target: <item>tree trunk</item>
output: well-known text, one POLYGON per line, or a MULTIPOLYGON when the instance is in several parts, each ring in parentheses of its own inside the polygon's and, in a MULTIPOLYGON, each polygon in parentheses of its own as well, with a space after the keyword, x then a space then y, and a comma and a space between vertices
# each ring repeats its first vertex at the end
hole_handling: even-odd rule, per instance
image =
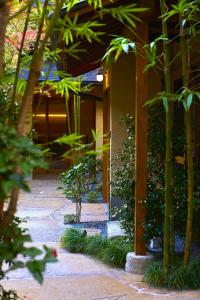
POLYGON ((5 43, 5 39, 6 29, 8 21, 9 13, 9 9, 8 5, 9 1, 5 0, 0 0, 0 83, 1 81, 3 76, 4 70, 4 57, 5 43))
MULTIPOLYGON (((173 176, 172 153, 172 104, 169 98, 168 100, 168 107, 166 110, 166 143, 165 166, 165 206, 164 229, 164 249, 163 268, 166 275, 167 275, 170 262, 170 258, 172 263, 174 259, 174 215, 172 195, 173 181, 173 176)), ((169 44, 167 40, 163 40, 164 63, 165 85, 165 90, 167 94, 171 94, 172 92, 171 76, 170 63, 170 53, 169 44)), ((162 17, 162 33, 168 38, 168 32, 167 25, 166 21, 162 17)), ((160 0, 161 13, 163 17, 166 12, 166 5, 165 0, 160 0)))
MULTIPOLYGON (((56 25, 57 20, 60 15, 60 11, 62 7, 64 0, 57 1, 53 16, 50 20, 47 28, 45 34, 45 36, 42 42, 40 42, 45 18, 46 16, 46 11, 49 0, 45 0, 43 7, 43 13, 41 18, 37 36, 35 45, 35 49, 32 60, 27 83, 25 91, 23 98, 17 126, 17 132, 20 137, 24 134, 25 128, 26 117, 29 110, 29 108, 32 104, 34 90, 38 82, 42 65, 43 58, 43 54, 45 49, 46 44, 50 36, 56 25)), ((17 209, 17 205, 19 193, 19 190, 16 188, 14 188, 11 194, 10 202, 7 210, 5 214, 1 225, 4 226, 9 224, 12 222, 17 209)), ((20 170, 17 171, 20 172, 20 170)))

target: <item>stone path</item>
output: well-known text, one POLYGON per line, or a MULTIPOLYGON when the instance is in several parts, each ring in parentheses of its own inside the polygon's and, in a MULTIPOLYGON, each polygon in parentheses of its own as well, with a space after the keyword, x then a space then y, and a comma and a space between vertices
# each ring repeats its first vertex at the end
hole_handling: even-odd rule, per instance
MULTIPOLYGON (((87 256, 67 253, 59 246, 59 238, 61 234, 65 229, 63 222, 63 215, 67 213, 73 213, 75 208, 74 204, 70 201, 65 199, 62 194, 57 188, 57 180, 52 178, 49 180, 33 180, 31 183, 32 192, 29 194, 21 193, 18 212, 19 217, 27 217, 27 224, 24 225, 30 230, 35 246, 41 247, 44 243, 58 250, 58 263, 48 265, 45 275, 45 280, 42 286, 37 284, 26 270, 17 270, 9 274, 10 279, 4 282, 4 287, 15 289, 22 299, 31 300, 132 300, 134 299, 155 300, 165 299, 174 300, 200 299, 200 291, 188 292, 172 292, 150 288, 142 281, 142 276, 129 274, 120 269, 111 268, 87 256)), ((106 206, 102 204, 83 204, 82 221, 101 221, 107 219, 106 206)))

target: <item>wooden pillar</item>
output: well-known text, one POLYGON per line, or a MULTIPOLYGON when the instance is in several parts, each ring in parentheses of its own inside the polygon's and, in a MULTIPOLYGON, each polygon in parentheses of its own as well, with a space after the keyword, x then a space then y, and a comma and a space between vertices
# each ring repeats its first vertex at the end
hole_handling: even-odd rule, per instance
POLYGON ((144 237, 144 225, 146 210, 144 207, 144 201, 146 197, 147 193, 147 112, 144 104, 147 99, 147 73, 143 71, 147 63, 146 59, 141 54, 143 47, 141 40, 143 40, 146 44, 148 41, 148 25, 144 23, 138 25, 137 30, 137 34, 140 38, 140 40, 137 40, 137 45, 139 45, 140 51, 136 53, 136 88, 135 111, 135 134, 136 156, 135 162, 136 166, 135 183, 135 255, 146 255, 146 245, 144 237))
POLYGON ((46 133, 45 142, 48 146, 49 140, 49 99, 47 98, 45 98, 45 112, 46 128, 46 133))
MULTIPOLYGON (((109 90, 108 88, 105 92, 104 90, 103 105, 103 143, 104 145, 110 142, 110 103, 109 90)), ((106 203, 109 203, 110 197, 110 154, 108 150, 107 152, 103 154, 103 198, 106 203)))

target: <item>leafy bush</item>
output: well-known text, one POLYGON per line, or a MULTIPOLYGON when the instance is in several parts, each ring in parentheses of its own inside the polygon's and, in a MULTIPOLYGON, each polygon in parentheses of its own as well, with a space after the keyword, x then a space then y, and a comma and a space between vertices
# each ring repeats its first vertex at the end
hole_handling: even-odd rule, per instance
POLYGON ((64 217, 64 224, 69 224, 76 223, 77 222, 77 218, 75 214, 65 214, 64 217))
POLYGON ((81 253, 85 251, 86 243, 87 245, 86 232, 80 230, 73 228, 71 229, 67 229, 61 238, 61 244, 62 248, 64 248, 73 253, 81 253))
POLYGON ((120 267, 124 267, 126 262, 126 257, 127 253, 133 251, 133 244, 129 242, 127 242, 127 240, 123 238, 114 238, 116 239, 107 240, 109 241, 106 247, 103 249, 102 250, 98 256, 103 262, 116 266, 120 267))
POLYGON ((61 188, 65 196, 75 201, 76 203, 76 210, 77 222, 80 222, 81 210, 82 198, 84 194, 89 197, 89 201, 92 199, 94 202, 98 195, 97 190, 96 192, 95 187, 96 183, 99 187, 98 181, 101 180, 98 175, 101 170, 102 166, 102 161, 94 156, 92 155, 87 155, 79 158, 76 164, 71 167, 65 172, 60 175, 60 180, 62 184, 61 188))
POLYGON ((134 246, 124 238, 118 238, 111 240, 108 239, 99 235, 93 236, 88 237, 86 232, 81 230, 73 229, 67 229, 61 238, 61 243, 62 247, 69 251, 73 253, 83 253, 91 255, 96 257, 104 262, 114 266, 120 267, 124 267, 127 253, 131 251, 134 246))
POLYGON ((154 263, 150 264, 148 268, 146 269, 144 277, 145 282, 146 282, 153 286, 158 287, 162 287, 166 286, 166 277, 163 270, 162 263, 160 262, 152 262, 154 263))
POLYGON ((122 118, 121 121, 122 124, 125 128, 126 132, 126 138, 122 145, 120 150, 115 159, 116 163, 117 163, 118 167, 113 169, 112 176, 112 183, 111 181, 112 189, 112 195, 119 197, 123 200, 123 204, 121 208, 116 208, 111 212, 113 216, 117 217, 121 222, 121 226, 125 231, 127 236, 131 239, 133 239, 134 225, 134 221, 133 214, 134 210, 135 194, 135 159, 134 136, 134 121, 132 116, 128 115, 128 116, 122 118))
POLYGON ((18 300, 19 298, 14 290, 10 290, 6 291, 3 287, 3 286, 0 285, 0 299, 5 300, 18 300))
POLYGON ((144 280, 148 283, 154 286, 159 287, 165 287, 178 290, 189 289, 199 289, 200 287, 200 257, 199 257, 195 259, 187 266, 183 266, 180 262, 175 265, 175 266, 170 268, 169 271, 167 279, 164 275, 162 264, 161 262, 156 262, 152 263, 146 271, 145 273, 144 280))
POLYGON ((15 129, 9 126, 0 123, 0 150, 1 148, 0 157, 0 175, 1 179, 0 186, 0 199, 5 199, 12 189, 15 187, 28 191, 29 189, 25 177, 29 175, 35 167, 39 167, 43 168, 48 167, 44 161, 42 149, 35 145, 29 138, 24 136, 22 137, 17 136, 15 129), (17 172, 17 167, 20 168, 21 172, 17 172))
MULTIPOLYGON (((158 111, 155 107, 156 113, 150 112, 149 121, 149 142, 148 165, 148 178, 147 198, 145 202, 147 213, 145 224, 144 223, 146 240, 148 241, 154 237, 163 237, 164 207, 164 197, 165 193, 164 186, 164 165, 165 139, 162 137, 165 136, 163 122, 162 111, 158 111)), ((123 200, 123 204, 121 208, 116 208, 113 213, 121 222, 121 226, 130 240, 134 239, 134 225, 133 218, 135 198, 135 159, 134 136, 134 121, 132 116, 128 115, 120 120, 126 131, 126 138, 116 158, 117 163, 117 167, 112 174, 112 194, 119 197, 123 200)), ((174 177, 173 188, 175 215, 175 223, 176 233, 183 236, 185 233, 187 210, 187 173, 183 165, 178 164, 174 160, 174 177)), ((199 184, 200 180, 199 166, 196 166, 194 174, 195 181, 194 194, 194 222, 193 231, 198 239, 199 234, 200 222, 199 218, 200 208, 200 188, 199 184)), ((184 147, 184 143, 183 138, 179 137, 178 141, 174 142, 174 150, 173 148, 174 158, 184 147)), ((174 137, 176 130, 180 129, 174 129, 174 137)))
POLYGON ((98 235, 94 236, 88 237, 88 241, 85 252, 86 254, 93 255, 98 257, 102 257, 101 256, 102 249, 104 249, 108 246, 109 240, 105 238, 100 235, 98 235))
POLYGON ((98 201, 98 192, 96 191, 89 191, 86 195, 87 202, 90 203, 97 203, 98 201))
POLYGON ((20 268, 27 268, 33 276, 39 283, 43 283, 43 273, 45 269, 47 263, 57 262, 56 256, 57 256, 54 250, 45 246, 43 247, 43 251, 35 247, 26 246, 26 242, 32 242, 30 235, 27 234, 27 230, 20 227, 22 220, 16 217, 11 224, 5 228, 1 228, 0 233, 0 266, 6 263, 4 267, 0 271, 0 280, 6 277, 8 272, 20 268), (20 260, 19 254, 26 259, 27 260, 20 260), (43 256, 41 259, 41 255, 43 256), (40 258, 37 257, 40 256, 40 258))

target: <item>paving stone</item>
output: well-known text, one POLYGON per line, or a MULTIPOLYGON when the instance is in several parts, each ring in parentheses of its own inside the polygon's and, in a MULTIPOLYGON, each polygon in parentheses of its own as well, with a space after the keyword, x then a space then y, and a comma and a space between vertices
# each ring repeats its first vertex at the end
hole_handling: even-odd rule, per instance
MULTIPOLYGON (((38 285, 31 277, 30 273, 26 270, 17 270, 9 274, 11 279, 2 282, 5 287, 17 290, 23 300, 133 300, 137 299, 144 300, 195 300, 200 299, 200 291, 174 292, 170 292, 164 289, 157 289, 149 287, 143 280, 141 275, 130 274, 121 269, 113 268, 107 266, 96 260, 85 255, 68 253, 60 247, 59 238, 66 228, 63 222, 63 214, 75 213, 75 204, 64 198, 62 194, 57 189, 58 183, 55 175, 45 180, 45 176, 41 175, 40 180, 33 180, 30 184, 34 192, 30 193, 21 193, 20 198, 18 214, 22 216, 30 216, 26 223, 21 226, 28 228, 33 239, 33 245, 42 249, 43 244, 47 244, 50 247, 56 248, 58 252, 58 263, 48 265, 45 274, 45 278, 43 286, 38 285)), ((108 219, 106 204, 90 204, 84 203, 82 210, 82 221, 100 221, 108 219)), ((95 233, 95 229, 88 228, 95 233)))
POLYGON ((53 209, 55 210, 60 209, 65 205, 66 205, 65 201, 59 198, 53 198, 55 199, 49 198, 36 198, 38 199, 28 200, 24 200, 19 202, 19 206, 18 211, 21 207, 21 209, 32 208, 44 208, 53 209))
POLYGON ((178 293, 170 292, 164 293, 146 291, 141 289, 136 289, 126 286, 112 278, 111 276, 104 274, 106 275, 87 275, 81 276, 74 275, 62 277, 48 278, 45 279, 43 286, 38 285, 34 280, 11 280, 3 285, 9 288, 15 287, 22 299, 31 300, 138 300, 159 300, 163 299, 170 300, 187 300, 191 299, 195 300, 199 299, 199 294, 196 292, 178 293))
POLYGON ((36 209, 34 208, 30 209, 32 208, 28 209, 20 210, 17 212, 17 216, 21 218, 31 219, 33 218, 37 218, 41 219, 42 218, 46 218, 50 216, 52 213, 53 215, 54 210, 50 209, 36 209))

